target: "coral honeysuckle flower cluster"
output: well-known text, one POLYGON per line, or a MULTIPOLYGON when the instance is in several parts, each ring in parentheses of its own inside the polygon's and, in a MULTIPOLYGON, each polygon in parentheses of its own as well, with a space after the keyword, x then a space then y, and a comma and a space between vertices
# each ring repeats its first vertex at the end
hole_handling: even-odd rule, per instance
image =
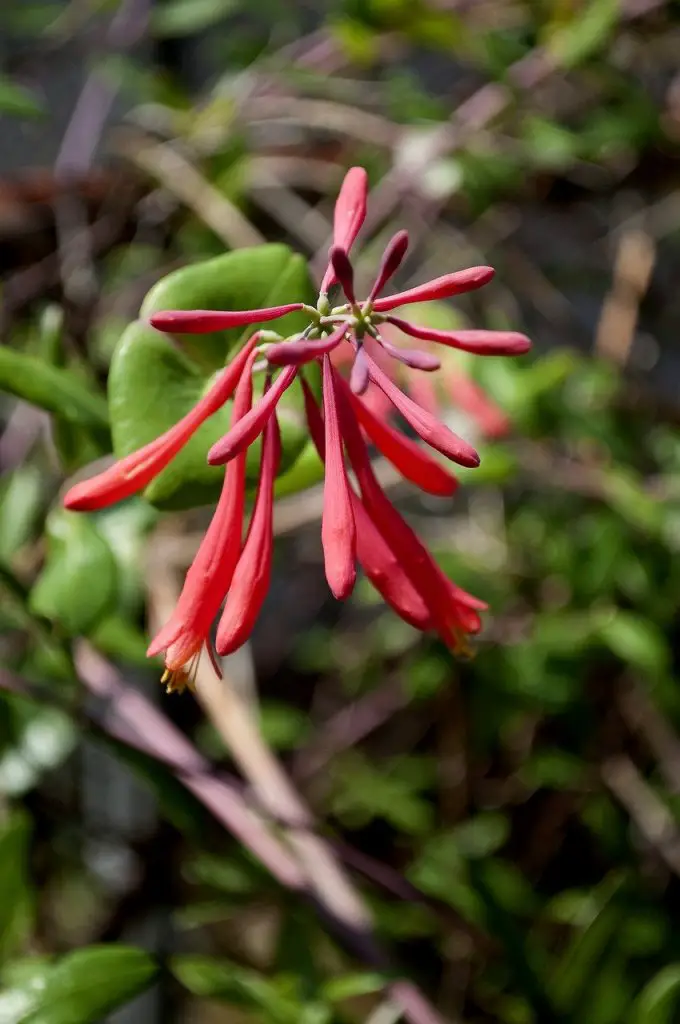
POLYGON ((400 618, 423 631, 434 631, 452 650, 464 650, 467 637, 480 631, 483 603, 451 582, 379 485, 368 454, 370 443, 408 480, 432 495, 449 496, 457 489, 457 479, 424 447, 395 427, 365 399, 369 384, 428 446, 461 466, 477 467, 480 457, 471 445, 451 431, 428 407, 406 394, 385 367, 390 360, 421 374, 437 370, 441 362, 421 344, 426 341, 480 355, 516 355, 528 351, 531 342, 520 333, 482 330, 434 330, 393 315, 399 307, 458 295, 481 287, 493 277, 493 269, 483 266, 457 271, 402 292, 383 294, 407 252, 408 234, 400 230, 387 245, 368 298, 357 300, 349 253, 366 215, 367 175, 360 166, 348 171, 335 206, 333 241, 316 308, 301 302, 248 311, 163 311, 149 317, 154 328, 175 334, 200 334, 273 321, 291 312, 305 310, 310 322, 304 331, 286 339, 269 330, 257 329, 195 407, 168 432, 95 477, 70 488, 63 502, 69 510, 97 510, 142 490, 166 466, 207 418, 233 397, 231 430, 206 453, 209 464, 226 466, 221 494, 209 527, 190 568, 172 616, 149 645, 149 657, 164 652, 168 689, 180 689, 192 683, 200 654, 205 647, 216 665, 211 638, 213 624, 219 615, 215 644, 218 655, 230 654, 249 638, 269 587, 273 549, 273 497, 281 446, 276 410, 279 399, 296 381, 301 385, 310 436, 326 468, 321 532, 326 576, 332 593, 340 600, 352 594, 358 566, 400 618), (247 449, 262 435, 260 482, 244 536, 247 449), (313 363, 321 367, 322 399, 319 403, 307 375, 313 363), (264 372, 263 395, 253 402, 253 375, 264 372), (392 342, 396 331, 417 341, 412 349, 392 342), (340 285, 345 299, 332 307, 328 291, 340 285), (348 380, 339 365, 349 362, 348 380))

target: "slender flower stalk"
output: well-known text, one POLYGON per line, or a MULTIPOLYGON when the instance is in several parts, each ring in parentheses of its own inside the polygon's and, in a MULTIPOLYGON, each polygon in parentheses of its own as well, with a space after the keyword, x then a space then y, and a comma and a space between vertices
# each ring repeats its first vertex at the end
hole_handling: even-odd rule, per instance
POLYGON ((429 329, 392 314, 398 307, 456 296, 483 287, 495 273, 485 266, 459 270, 390 296, 382 293, 401 266, 408 249, 408 234, 401 230, 388 243, 367 299, 358 299, 350 253, 366 215, 367 177, 362 167, 349 170, 336 201, 333 241, 316 308, 299 302, 253 310, 166 310, 151 315, 150 323, 161 332, 201 334, 275 321, 294 311, 307 313, 310 322, 303 331, 285 339, 269 331, 254 334, 194 408, 165 434, 91 480, 76 485, 66 494, 65 505, 74 510, 98 509, 140 491, 171 461, 202 423, 234 395, 231 429, 206 453, 209 465, 226 465, 222 491, 210 525, 189 571, 172 617, 150 644, 149 655, 165 652, 166 675, 170 690, 191 684, 197 660, 205 646, 212 655, 211 630, 225 601, 216 634, 217 653, 227 655, 248 639, 269 588, 273 546, 273 493, 281 452, 276 406, 296 379, 301 383, 310 435, 326 468, 321 532, 326 575, 333 595, 344 600, 353 590, 357 564, 397 615, 420 630, 434 630, 452 650, 467 650, 467 638, 479 631, 485 604, 452 583, 380 487, 370 461, 369 442, 409 481, 428 493, 447 499, 457 491, 458 479, 434 455, 385 419, 388 413, 402 418, 425 444, 455 463, 472 468, 480 464, 477 451, 440 421, 432 374, 441 368, 441 378, 465 408, 492 427, 494 407, 467 377, 424 347, 429 342, 479 355, 520 355, 531 346, 525 335, 507 331, 429 329), (246 537, 242 543, 247 449, 263 435, 259 483, 246 537), (322 399, 319 405, 308 383, 311 364, 322 374, 322 399), (265 368, 263 395, 253 404, 253 375, 265 368), (327 293, 339 285, 345 300, 332 307, 327 293), (335 365, 349 354, 348 381, 335 365), (398 343, 402 335, 416 340, 410 349, 398 343), (348 479, 347 462, 354 472, 358 489, 348 479), (408 395, 400 385, 408 372, 408 395))

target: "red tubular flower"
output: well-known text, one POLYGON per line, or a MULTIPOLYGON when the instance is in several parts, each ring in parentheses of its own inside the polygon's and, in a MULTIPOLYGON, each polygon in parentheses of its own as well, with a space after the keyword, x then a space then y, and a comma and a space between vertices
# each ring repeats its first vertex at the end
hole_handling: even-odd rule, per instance
POLYGON ((409 241, 408 233, 403 230, 395 234, 388 244, 383 255, 374 284, 368 298, 368 302, 372 303, 375 298, 382 290, 400 266, 405 256, 409 241))
POLYGON ((269 363, 277 366, 292 365, 299 366, 330 353, 341 343, 347 331, 347 324, 343 324, 327 337, 311 341, 305 340, 284 342, 271 345, 266 352, 266 357, 269 363))
POLYGON ((518 332, 477 330, 438 330, 413 324, 398 318, 390 316, 388 322, 410 336, 423 340, 432 341, 478 355, 519 355, 527 353, 531 347, 531 341, 524 335, 518 332))
POLYGON ((262 432, 268 420, 272 415, 281 396, 292 383, 297 374, 297 367, 291 366, 283 369, 279 376, 262 397, 242 419, 232 427, 228 433, 209 450, 208 463, 212 465, 224 464, 249 447, 262 432))
MULTIPOLYGON (((211 522, 192 564, 187 573, 181 594, 170 620, 158 633, 148 648, 147 655, 152 657, 164 650, 166 670, 164 681, 169 678, 169 688, 179 688, 192 683, 198 658, 204 645, 208 645, 211 625, 228 590, 239 558, 245 497, 245 472, 246 456, 245 451, 235 459, 226 470, 220 498, 211 522)), ((233 414, 234 421, 238 423, 247 413, 252 403, 252 383, 251 372, 256 353, 252 352, 248 358, 236 391, 233 414)))
POLYGON ((354 271, 346 251, 341 247, 334 245, 330 251, 330 264, 332 265, 336 280, 339 282, 348 300, 354 305, 356 304, 354 288, 354 271))
MULTIPOLYGON (((398 413, 428 445, 455 462, 472 468, 480 463, 477 451, 438 420, 438 401, 430 373, 440 368, 440 359, 419 344, 427 341, 481 355, 518 355, 530 348, 528 338, 513 331, 442 331, 419 326, 391 315, 399 306, 448 298, 480 288, 492 278, 493 269, 483 266, 460 270, 387 297, 380 294, 404 261, 408 246, 408 234, 401 230, 388 242, 367 300, 357 300, 350 252, 366 216, 367 172, 356 166, 346 174, 335 206, 333 241, 316 308, 300 302, 253 310, 177 310, 154 312, 149 321, 158 330, 180 334, 199 334, 269 322, 300 310, 310 315, 307 328, 287 339, 268 331, 275 344, 262 345, 264 332, 253 336, 197 405, 169 431, 90 481, 76 485, 66 494, 65 505, 76 510, 96 509, 142 490, 168 463, 203 422, 236 392, 231 429, 208 451, 210 465, 229 464, 213 519, 187 575, 174 614, 150 644, 149 655, 165 651, 170 687, 190 684, 193 670, 214 621, 226 596, 226 602, 217 633, 217 648, 223 655, 237 648, 249 635, 266 594, 271 570, 273 489, 281 455, 276 405, 297 377, 302 383, 309 430, 325 466, 322 536, 326 575, 334 596, 345 599, 354 587, 357 561, 388 604, 406 621, 421 629, 434 629, 451 648, 462 648, 468 635, 478 632, 484 604, 449 581, 420 540, 384 494, 371 467, 366 438, 410 481, 431 495, 451 496, 458 482, 431 454, 386 422, 386 411, 398 413), (246 539, 242 548, 246 449, 264 432, 260 482, 246 539), (323 415, 303 377, 311 361, 323 366, 323 415), (252 374, 265 370, 265 393, 253 404, 252 374), (333 367, 347 352, 353 357, 348 384, 333 367), (332 308, 327 293, 332 285, 341 285, 346 301, 332 308), (395 362, 409 368, 399 372, 411 396, 403 392, 393 378, 395 362), (411 349, 402 348, 394 330, 417 340, 411 349), (345 461, 346 456, 357 477, 359 492, 349 482, 345 461)), ((457 400, 488 432, 501 430, 473 382, 444 362, 443 381, 457 400)))
POLYGON ((159 331, 180 334, 197 334, 210 333, 237 327, 274 320, 303 308, 303 303, 294 303, 274 307, 242 311, 221 311, 201 310, 185 311, 181 310, 157 312, 149 317, 150 324, 159 331))
POLYGON ((475 449, 405 395, 369 357, 367 357, 370 379, 379 387, 390 400, 400 414, 404 417, 423 440, 453 461, 465 466, 474 468, 479 465, 480 459, 475 449))
POLYGON ((415 588, 401 566, 399 559, 387 542, 360 498, 351 490, 353 512, 357 529, 357 554, 358 560, 366 576, 385 601, 402 619, 415 628, 426 631, 432 628, 432 619, 430 611, 422 597, 415 588))
POLYGON ((352 367, 350 379, 350 386, 352 391, 358 395, 363 395, 367 389, 370 381, 366 352, 363 344, 357 352, 352 367))
POLYGON ((397 348, 381 336, 380 342, 383 349, 393 358, 411 368, 427 372, 432 372, 441 368, 441 364, 440 360, 428 352, 418 349, 413 350, 397 348))
POLYGON ((281 453, 281 444, 277 420, 274 414, 265 426, 261 463, 261 473, 253 512, 245 544, 237 565, 217 631, 216 642, 217 652, 223 656, 233 652, 247 640, 251 633, 267 593, 270 581, 273 545, 273 491, 281 453))
MULTIPOLYGON (((362 167, 353 167, 346 174, 335 205, 333 244, 348 253, 365 219, 368 187, 368 180, 366 172, 362 167)), ((334 268, 330 262, 322 280, 320 291, 324 295, 337 281, 334 268)))
POLYGON ((416 443, 374 415, 364 403, 352 395, 351 402, 360 424, 380 452, 392 463, 402 476, 426 492, 438 496, 451 496, 458 488, 458 480, 416 443))
POLYGON ((429 609, 433 626, 447 645, 455 649, 464 648, 464 635, 479 632, 482 624, 476 609, 481 603, 452 584, 444 575, 417 536, 389 501, 380 487, 371 466, 369 456, 357 422, 352 414, 348 390, 340 379, 338 390, 339 398, 339 417, 350 460, 358 479, 364 504, 373 521, 380 524, 381 531, 391 549, 398 552, 404 570, 415 589, 429 609))
POLYGON ((473 290, 477 289, 488 283, 494 275, 494 270, 490 267, 483 266, 470 268, 443 276, 405 291, 373 300, 372 307, 375 312, 382 312, 389 311, 402 305, 447 298, 473 290))
MULTIPOLYGON (((387 543, 354 489, 350 485, 350 494, 356 530, 357 559, 368 579, 385 600, 401 618, 416 628, 423 630, 430 628, 431 622, 429 609, 404 572, 399 560, 387 543)), ((325 461, 324 425, 316 402, 308 386, 303 382, 305 409, 311 436, 321 459, 325 461)))
POLYGON ((76 511, 94 511, 129 497, 146 487, 174 458, 204 421, 216 412, 233 394, 259 336, 254 334, 233 361, 223 370, 207 393, 186 416, 157 439, 120 460, 104 472, 69 489, 63 500, 65 508, 76 511))
POLYGON ((345 468, 341 435, 337 417, 335 389, 332 366, 327 354, 323 361, 323 386, 325 441, 325 471, 322 525, 322 538, 326 575, 331 590, 338 599, 345 599, 351 592, 355 583, 356 533, 349 486, 345 468))

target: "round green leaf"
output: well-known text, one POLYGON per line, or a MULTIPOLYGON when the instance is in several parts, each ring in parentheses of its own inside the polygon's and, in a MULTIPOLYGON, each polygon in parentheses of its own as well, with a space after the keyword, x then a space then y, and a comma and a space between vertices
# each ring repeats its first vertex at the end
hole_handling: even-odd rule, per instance
POLYGON ((279 498, 298 493, 307 489, 322 481, 324 477, 324 465, 319 457, 314 444, 310 441, 305 446, 297 458, 284 473, 279 475, 275 485, 275 496, 279 498))
MULTIPOLYGON (((240 329, 199 337, 183 336, 180 344, 140 320, 130 325, 123 334, 114 353, 109 376, 109 403, 114 449, 118 458, 130 454, 168 430, 197 403, 210 387, 216 375, 249 334, 240 329)), ((273 245, 234 252, 176 272, 159 282, 151 291, 142 306, 143 317, 159 309, 221 308, 232 309, 261 307, 295 300, 311 301, 312 289, 304 259, 291 253, 285 246, 273 245)), ((207 465, 207 451, 230 427, 231 403, 204 423, 174 460, 146 489, 144 496, 158 508, 181 509, 217 501, 225 470, 207 465)), ((307 440, 300 389, 296 384, 285 393, 277 408, 283 441, 281 472, 285 473, 301 452, 307 440)), ((293 313, 272 325, 286 335, 305 327, 306 319, 293 313)), ((248 455, 248 480, 252 483, 259 477, 259 445, 254 445, 248 455)))
POLYGON ((32 611, 59 624, 68 635, 87 634, 115 603, 117 593, 117 573, 115 560, 108 545, 99 533, 91 518, 57 509, 47 520, 48 557, 42 572, 30 595, 30 604, 32 611))

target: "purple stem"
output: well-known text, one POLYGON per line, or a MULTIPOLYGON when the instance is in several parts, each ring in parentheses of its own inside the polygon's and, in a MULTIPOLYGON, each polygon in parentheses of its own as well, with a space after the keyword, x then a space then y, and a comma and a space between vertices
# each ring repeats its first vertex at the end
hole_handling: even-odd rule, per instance
POLYGON ((124 683, 114 668, 86 644, 81 643, 76 647, 75 662, 81 680, 92 694, 106 702, 96 716, 96 723, 113 737, 153 757, 171 767, 181 781, 268 869, 284 886, 297 890, 305 890, 304 878, 297 863, 245 802, 235 783, 214 773, 209 763, 175 726, 140 692, 124 683))
MULTIPOLYGON (((67 181, 73 178, 80 177, 90 168, 106 122, 118 90, 95 69, 88 76, 77 101, 64 135, 55 164, 55 174, 58 179, 67 181)), ((108 29, 105 38, 107 49, 115 53, 126 52, 133 48, 143 37, 147 29, 151 5, 150 0, 127 0, 119 8, 108 29)))

